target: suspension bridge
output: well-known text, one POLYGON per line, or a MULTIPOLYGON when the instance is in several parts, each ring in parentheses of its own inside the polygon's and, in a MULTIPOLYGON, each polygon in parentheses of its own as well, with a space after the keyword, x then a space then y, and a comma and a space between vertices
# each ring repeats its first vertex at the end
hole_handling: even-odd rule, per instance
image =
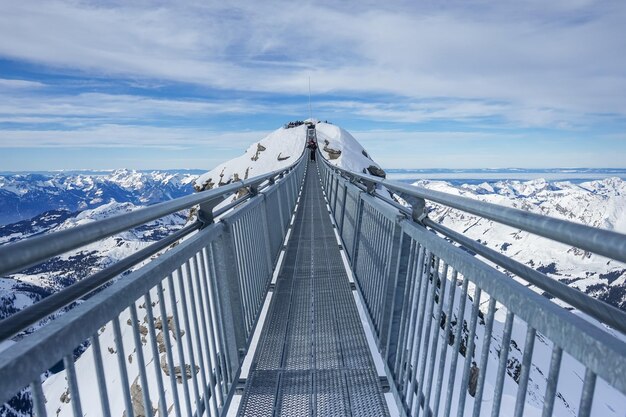
POLYGON ((607 391, 623 405, 626 389, 626 313, 581 293, 427 218, 426 204, 437 203, 626 263, 626 237, 620 234, 408 185, 334 167, 319 154, 315 162, 305 155, 285 169, 52 234, 44 235, 0 247, 0 276, 6 276, 62 254, 176 212, 198 207, 198 221, 85 279, 0 322, 0 340, 6 340, 71 305, 75 307, 0 352, 0 403, 25 397, 36 416, 70 415, 135 416, 375 416, 526 415, 531 412, 549 417, 562 403, 561 387, 574 361, 580 380, 571 409, 576 416, 592 416, 607 391), (531 289, 531 285, 572 308, 566 309, 531 289), (546 363, 538 364, 538 350, 547 350, 546 363), (224 205, 225 198, 237 192, 243 197, 224 205), (539 368, 545 385, 532 379, 539 368))

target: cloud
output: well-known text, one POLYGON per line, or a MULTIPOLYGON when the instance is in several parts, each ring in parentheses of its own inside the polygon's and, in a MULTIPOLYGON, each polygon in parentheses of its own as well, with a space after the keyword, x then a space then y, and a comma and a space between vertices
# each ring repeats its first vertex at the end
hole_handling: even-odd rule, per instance
POLYGON ((17 79, 8 79, 0 78, 0 91, 5 90, 16 90, 35 89, 39 89, 45 86, 45 84, 36 81, 32 81, 17 79))
POLYGON ((100 74, 194 83, 220 89, 286 94, 305 93, 307 76, 312 75, 314 92, 352 94, 383 93, 412 98, 448 97, 505 101, 521 107, 551 108, 570 113, 602 112, 626 115, 626 55, 618 53, 626 48, 624 24, 626 8, 623 2, 522 2, 450 2, 444 7, 403 2, 393 6, 378 6, 376 2, 303 4, 290 2, 238 3, 235 7, 219 2, 188 1, 170 5, 164 2, 103 3, 97 2, 12 2, 4 6, 0 17, 1 55, 57 67, 100 74))
POLYGON ((0 131, 0 148, 97 148, 101 147, 112 148, 146 148, 169 149, 192 149, 196 147, 209 147, 218 152, 226 150, 242 150, 255 141, 259 140, 269 132, 262 131, 209 131, 205 129, 171 127, 138 126, 130 125, 103 124, 98 126, 81 129, 64 130, 26 129, 7 129, 0 131))

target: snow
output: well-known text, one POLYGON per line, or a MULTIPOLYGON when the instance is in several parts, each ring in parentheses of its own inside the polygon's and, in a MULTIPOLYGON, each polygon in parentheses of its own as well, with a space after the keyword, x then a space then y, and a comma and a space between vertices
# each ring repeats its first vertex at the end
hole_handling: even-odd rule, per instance
MULTIPOLYGON (((248 148, 243 155, 221 164, 215 168, 199 177, 195 182, 196 189, 209 189, 216 185, 223 185, 234 181, 253 177, 288 167, 300 157, 305 149, 307 125, 306 124, 291 128, 279 128, 248 148)), ((332 164, 341 168, 361 172, 371 166, 380 167, 374 161, 367 156, 367 152, 349 132, 335 125, 318 121, 314 119, 307 119, 307 122, 315 123, 318 144, 323 156, 332 164), (324 149, 341 150, 341 155, 336 159, 331 159, 328 151, 324 149)))
POLYGON ((350 133, 338 126, 326 123, 318 123, 316 127, 318 144, 321 151, 325 158, 329 160, 331 164, 343 169, 360 172, 372 165, 381 168, 369 156, 369 155, 356 139, 350 133), (330 154, 325 148, 342 151, 337 159, 331 159, 330 154))
MULTIPOLYGON (((550 276, 578 289, 592 294, 622 308, 626 307, 626 295, 619 290, 626 276, 626 264, 583 251, 569 246, 463 212, 432 203, 428 203, 430 218, 444 225, 486 245, 533 268, 542 270, 550 276)), ((626 182, 618 178, 610 178, 602 180, 586 182, 578 185, 567 182, 551 182, 541 179, 529 181, 499 181, 476 185, 466 184, 456 186, 444 181, 421 180, 413 184, 429 189, 532 212, 586 225, 626 233, 626 182)))
POLYGON ((200 176, 195 182, 195 188, 200 189, 210 189, 213 185, 207 188, 208 184, 223 185, 235 181, 254 177, 290 166, 301 156, 305 148, 306 134, 306 124, 292 128, 279 128, 248 148, 243 155, 221 164, 212 170, 200 176))
MULTIPOLYGON (((545 180, 485 182, 477 185, 468 184, 457 186, 441 181, 419 181, 417 185, 432 189, 626 233, 626 183, 618 177, 575 185, 569 182, 550 182, 545 180)), ((579 251, 558 243, 437 205, 432 205, 430 217, 524 263, 537 267, 548 267, 554 262, 555 269, 547 274, 555 279, 576 280, 568 284, 585 291, 599 284, 623 288, 626 280, 626 265, 579 251), (600 275, 608 272, 618 274, 611 283, 600 275)), ((305 151, 306 125, 290 128, 280 128, 250 146, 243 155, 221 164, 198 178, 194 184, 197 189, 217 186, 284 168, 294 163, 305 151)), ((315 125, 320 151, 332 164, 341 168, 361 172, 371 166, 379 167, 350 133, 336 125, 308 120, 315 125)), ((143 232, 133 230, 101 241, 59 257, 64 260, 81 253, 97 252, 100 267, 121 259, 151 243, 142 239, 143 232)), ((541 415, 552 344, 539 334, 536 341, 524 416, 541 415)), ((576 415, 584 370, 581 364, 565 353, 558 385, 559 398, 555 401, 555 416, 576 415)), ((124 407, 112 325, 108 323, 99 332, 109 397, 112 401, 112 415, 122 415, 124 407)), ((100 415, 99 398, 93 362, 93 351, 91 347, 75 361, 85 415, 100 415)), ((489 350, 487 372, 481 415, 490 414, 505 318, 505 309, 498 305, 489 350)), ((128 170, 118 170, 108 175, 108 181, 128 190, 138 190, 154 183, 188 184, 195 180, 192 176, 181 177, 162 172, 146 174, 128 170)), ((138 352, 151 359, 151 344, 142 341, 141 346, 135 345, 129 320, 131 315, 127 309, 119 315, 125 359, 129 368, 129 383, 133 384, 139 376, 138 352)), ((93 198, 92 203, 106 203, 76 215, 55 226, 54 230, 61 230, 137 209, 137 205, 127 202, 107 202, 93 198)), ((67 387, 65 370, 47 378, 44 384, 49 415, 72 416, 71 403, 63 400, 67 387)), ((623 416, 626 399, 599 379, 592 413, 604 416, 623 416)), ((156 371, 162 374, 168 407, 172 402, 174 391, 184 399, 183 385, 178 383, 173 391, 166 376, 148 359, 146 366, 150 395, 157 407, 156 371)), ((511 371, 521 360, 527 325, 517 318, 514 323, 509 358, 511 371)), ((95 187, 97 182, 92 176, 79 175, 71 181, 54 178, 37 185, 61 189, 95 187)), ((505 380, 501 411, 505 414, 513 410, 516 400, 517 384, 508 372, 505 380)), ((58 274, 13 275, 13 279, 44 287, 52 285, 58 274)), ((478 323, 473 360, 478 360, 484 339, 484 323, 478 323)), ((465 358, 455 352, 440 336, 448 357, 457 354, 459 361, 455 377, 460 380, 465 358)), ((185 221, 181 216, 159 219, 157 226, 166 228, 179 226, 185 221)), ((169 296, 173 289, 165 282, 165 308, 168 316, 173 314, 169 296)), ((143 299, 136 302, 140 324, 147 320, 143 299)), ((0 177, 0 188, 13 192, 19 182, 8 183, 4 177, 0 177)), ((22 294, 16 294, 15 303, 20 308, 33 301, 22 294)), ((454 299, 453 315, 458 316, 461 293, 458 287, 454 299)), ((153 310, 156 317, 160 317, 157 291, 153 289, 150 293, 152 300, 157 303, 153 310)), ((178 345, 170 332, 174 362, 178 365, 178 345)), ((471 416, 474 399, 467 395, 464 413, 471 416)), ((0 293, 11 291, 11 281, 1 280, 0 293)), ((182 346, 187 359, 190 353, 186 334, 182 346)), ((183 301, 177 298, 175 307, 182 318, 183 301)), ((208 346, 204 352, 207 363, 213 352, 208 346)), ((449 360, 444 371, 444 388, 447 384, 449 360)), ((465 310, 465 318, 469 318, 471 305, 468 301, 465 310)), ((483 295, 482 311, 489 296, 483 295)), ((459 389, 457 385, 453 400, 458 399, 459 389)), ((376 356, 376 363, 380 373, 382 365, 376 356)), ((193 288, 195 295, 203 292, 198 288, 193 288)), ((451 410, 455 416, 457 411, 455 404, 451 410)), ((457 283, 449 281, 448 288, 457 283)))

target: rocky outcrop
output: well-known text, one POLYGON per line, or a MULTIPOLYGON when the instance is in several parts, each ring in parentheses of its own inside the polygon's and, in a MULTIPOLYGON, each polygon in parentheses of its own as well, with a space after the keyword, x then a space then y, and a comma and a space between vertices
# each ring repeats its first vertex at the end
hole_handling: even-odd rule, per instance
POLYGON ((385 171, 378 167, 374 165, 370 165, 367 169, 368 173, 371 175, 383 178, 386 178, 386 174, 385 171))
POLYGON ((334 160, 338 158, 342 154, 341 150, 337 150, 329 147, 328 145, 330 144, 328 140, 323 141, 325 145, 323 149, 326 153, 327 153, 330 160, 334 160))
POLYGON ((266 149, 264 146, 259 143, 257 145, 257 150, 255 154, 251 159, 253 161, 257 161, 261 152, 265 151, 266 149))

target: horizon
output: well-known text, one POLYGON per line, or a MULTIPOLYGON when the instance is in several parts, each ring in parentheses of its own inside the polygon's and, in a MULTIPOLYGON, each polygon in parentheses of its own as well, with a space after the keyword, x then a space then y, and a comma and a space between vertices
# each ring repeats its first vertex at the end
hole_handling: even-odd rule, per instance
POLYGON ((241 154, 249 146, 288 121, 308 118, 310 77, 313 118, 331 121, 351 132, 381 166, 393 169, 408 167, 470 169, 475 166, 519 166, 529 169, 569 166, 599 168, 624 166, 626 159, 626 56, 618 52, 626 49, 626 2, 587 0, 579 2, 471 3, 452 1, 443 6, 402 1, 388 6, 372 1, 352 3, 326 1, 316 5, 277 1, 265 3, 262 10, 255 4, 224 5, 183 2, 172 5, 150 1, 137 3, 86 1, 7 3, 0 18, 0 155, 0 171, 41 171, 91 169, 208 169, 241 154), (299 16, 315 16, 315 25, 302 25, 299 16))

